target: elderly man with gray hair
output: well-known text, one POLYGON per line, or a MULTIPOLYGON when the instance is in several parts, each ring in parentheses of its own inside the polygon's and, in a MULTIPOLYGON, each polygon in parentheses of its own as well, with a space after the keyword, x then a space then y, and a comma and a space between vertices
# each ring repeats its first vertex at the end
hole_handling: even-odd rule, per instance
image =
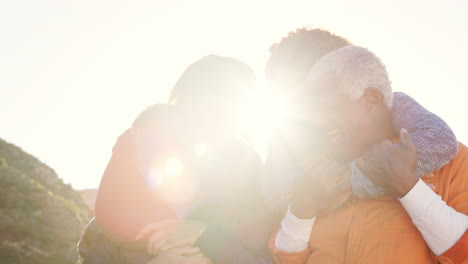
POLYGON ((468 216, 468 149, 460 142, 458 154, 452 161, 433 173, 420 178, 416 174, 417 149, 408 133, 404 128, 397 134, 393 129, 391 112, 393 92, 386 68, 379 58, 365 48, 349 45, 331 52, 320 59, 311 70, 304 93, 298 104, 321 115, 310 115, 309 122, 326 136, 316 147, 316 154, 307 165, 304 174, 296 180, 293 196, 282 225, 271 245, 276 263, 468 263, 468 216), (360 168, 372 182, 386 190, 382 195, 362 198, 353 194, 350 182, 350 162, 354 160, 352 168, 360 168))

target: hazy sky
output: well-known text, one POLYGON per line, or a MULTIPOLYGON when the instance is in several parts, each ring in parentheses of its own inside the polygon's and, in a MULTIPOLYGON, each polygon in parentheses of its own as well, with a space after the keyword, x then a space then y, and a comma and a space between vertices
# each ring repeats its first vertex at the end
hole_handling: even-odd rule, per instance
POLYGON ((372 50, 386 63, 395 90, 407 92, 428 108, 446 120, 461 141, 468 142, 468 82, 467 73, 468 51, 468 1, 412 1, 404 0, 382 1, 371 0, 347 1, 326 0, 291 1, 254 0, 210 1, 205 0, 191 1, 170 0, 166 1, 71 0, 14 1, 2 0, 0 6, 0 137, 21 147, 55 169, 62 178, 76 188, 97 187, 117 136, 127 128, 139 112, 150 104, 166 101, 168 93, 178 76, 187 65, 202 56, 211 53, 238 57, 256 68, 260 78, 270 45, 298 27, 309 25, 328 29, 372 50))

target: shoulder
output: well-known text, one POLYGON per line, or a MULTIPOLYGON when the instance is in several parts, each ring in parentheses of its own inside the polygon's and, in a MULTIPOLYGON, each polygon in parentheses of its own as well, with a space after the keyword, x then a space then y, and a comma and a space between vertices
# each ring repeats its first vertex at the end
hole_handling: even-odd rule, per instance
MULTIPOLYGON (((468 148, 463 144, 459 142, 458 143, 458 150, 454 158, 438 171, 440 175, 445 175, 449 174, 453 176, 450 177, 454 177, 460 174, 460 173, 464 173, 468 172, 468 148)), ((468 179, 468 175, 464 175, 464 177, 468 179)))
POLYGON ((451 171, 455 173, 458 172, 458 169, 463 168, 468 169, 468 147, 467 147, 462 143, 458 142, 458 150, 455 156, 445 167, 450 167, 451 171))
POLYGON ((465 158, 467 158, 468 154, 468 149, 463 143, 459 142, 458 141, 459 150, 457 154, 457 155, 456 159, 459 156, 461 156, 465 158))
POLYGON ((140 113, 134 121, 131 127, 136 127, 148 125, 153 125, 156 123, 162 123, 167 122, 170 120, 174 120, 174 116, 178 115, 177 106, 170 104, 155 104, 148 107, 140 113))
POLYGON ((435 173, 430 175, 434 175, 436 176, 425 180, 426 183, 434 184, 436 193, 441 196, 444 201, 458 211, 467 214, 468 212, 468 203, 466 203, 468 196, 468 148, 460 142, 458 152, 454 159, 435 173))
POLYGON ((453 168, 457 174, 464 174, 459 177, 463 177, 468 179, 468 148, 463 144, 459 142, 458 146, 458 150, 457 154, 453 160, 453 168))

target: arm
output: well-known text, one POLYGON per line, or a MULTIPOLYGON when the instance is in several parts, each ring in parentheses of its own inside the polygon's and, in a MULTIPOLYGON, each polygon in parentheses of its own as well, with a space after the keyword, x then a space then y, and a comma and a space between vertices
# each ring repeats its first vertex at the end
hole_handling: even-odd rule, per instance
MULTIPOLYGON (((401 129, 405 128, 412 137, 418 151, 416 176, 421 177, 442 167, 454 158, 458 150, 458 142, 453 132, 447 124, 438 116, 430 112, 409 96, 400 92, 395 92, 392 111, 392 121, 397 135, 401 129)), ((352 168, 352 180, 353 192, 360 197, 376 196, 384 193, 385 189, 372 183, 360 169, 353 163, 352 168)))
POLYGON ((269 244, 276 263, 306 263, 307 260, 311 252, 308 246, 309 244, 310 236, 315 219, 315 217, 311 219, 300 219, 293 215, 288 208, 288 210, 281 224, 281 229, 272 238, 269 244))
POLYGON ((467 233, 468 225, 468 159, 468 151, 466 147, 462 146, 458 155, 449 168, 450 172, 452 176, 449 180, 448 193, 443 196, 445 201, 441 200, 441 198, 424 185, 415 186, 402 200, 402 203, 408 211, 414 222, 423 235, 426 241, 436 255, 439 255, 440 260, 448 258, 455 264, 464 263, 468 260, 468 237, 467 233), (425 211, 420 209, 426 207, 425 211), (419 198, 421 196, 425 197, 419 198))
MULTIPOLYGON (((441 255, 456 244, 462 238, 468 227, 468 217, 462 213, 458 212, 453 208, 449 206, 428 186, 420 179, 418 182, 400 201, 410 216, 414 224, 418 228, 428 245, 436 256, 441 255)), ((466 243, 465 238, 461 243, 466 243)))
POLYGON ((310 219, 300 219, 295 216, 291 212, 288 207, 287 213, 281 223, 281 228, 278 232, 275 241, 275 247, 286 252, 295 253, 303 251, 308 248, 310 237, 311 232, 315 221, 315 217, 310 219))
POLYGON ((454 158, 458 151, 458 142, 453 132, 447 124, 438 116, 430 112, 409 96, 404 93, 396 92, 394 95, 394 102, 392 110, 392 114, 394 129, 397 134, 404 127, 412 137, 418 152, 416 174, 419 178, 441 168, 454 158))
POLYGON ((315 218, 336 208, 348 200, 352 194, 349 179, 349 167, 334 161, 326 160, 320 160, 305 170, 305 174, 296 181, 293 195, 290 206, 281 224, 281 228, 274 238, 270 242, 270 247, 277 263, 306 263, 311 253, 309 246, 309 242, 315 218))
MULTIPOLYGON (((415 172, 417 153, 416 148, 410 136, 406 131, 402 130, 400 134, 400 142, 396 144, 384 142, 376 146, 366 155, 365 159, 361 159, 357 162, 359 167, 369 175, 372 181, 391 190, 398 197, 410 216, 415 226, 419 229, 427 244, 437 256, 446 252, 453 257, 454 253, 448 248, 455 248, 455 257, 461 259, 468 258, 468 252, 458 251, 460 247, 465 247, 466 239, 464 235, 468 227, 468 219, 466 215, 468 211, 468 177, 467 150, 464 146, 461 154, 439 172, 441 177, 439 183, 443 192, 444 201, 416 176, 415 172)), ((441 256, 442 259, 449 256, 441 256)))

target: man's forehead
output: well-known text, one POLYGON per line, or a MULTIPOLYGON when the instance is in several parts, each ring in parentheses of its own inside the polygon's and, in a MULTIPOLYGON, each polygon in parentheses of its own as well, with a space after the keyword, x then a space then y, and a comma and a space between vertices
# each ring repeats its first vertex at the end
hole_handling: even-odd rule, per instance
POLYGON ((340 78, 333 72, 323 72, 317 71, 319 72, 312 72, 307 79, 306 86, 309 91, 317 95, 328 96, 332 96, 336 93, 340 92, 340 89, 342 84, 340 78))
POLYGON ((341 81, 335 74, 329 73, 325 73, 321 74, 312 75, 309 79, 305 88, 305 94, 309 104, 313 104, 315 108, 319 108, 323 111, 329 111, 335 109, 339 109, 343 104, 347 104, 350 100, 348 95, 346 94, 345 87, 346 84, 341 82, 341 81))

